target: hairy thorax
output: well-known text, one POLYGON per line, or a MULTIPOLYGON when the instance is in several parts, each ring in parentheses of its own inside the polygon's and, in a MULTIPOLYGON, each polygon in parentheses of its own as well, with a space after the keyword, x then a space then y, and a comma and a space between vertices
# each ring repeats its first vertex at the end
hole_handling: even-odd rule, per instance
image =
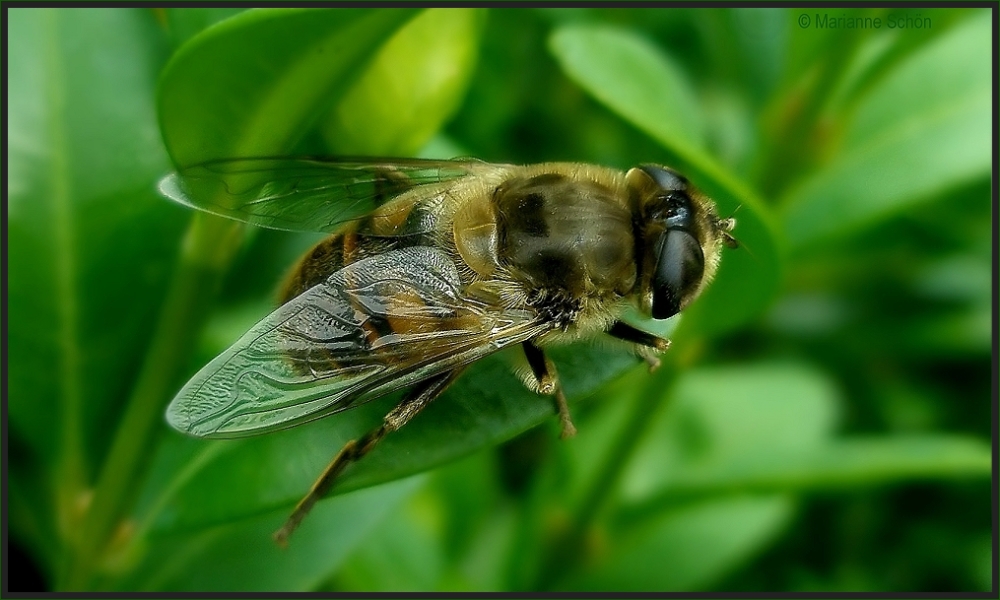
POLYGON ((631 211, 613 187, 619 184, 613 179, 603 182, 589 178, 574 178, 564 174, 551 172, 509 180, 495 189, 489 202, 470 203, 456 213, 453 226, 456 248, 463 261, 483 279, 505 279, 517 285, 525 302, 566 329, 594 318, 604 321, 602 317, 617 300, 629 294, 636 284, 635 244, 631 211))

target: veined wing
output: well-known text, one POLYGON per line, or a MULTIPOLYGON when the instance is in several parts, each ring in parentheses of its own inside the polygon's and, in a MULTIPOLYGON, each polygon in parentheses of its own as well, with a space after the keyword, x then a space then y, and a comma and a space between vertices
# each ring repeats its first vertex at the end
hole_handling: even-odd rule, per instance
POLYGON ((159 185, 160 192, 171 199, 188 206, 262 227, 296 231, 332 232, 343 222, 362 217, 389 200, 417 187, 448 189, 449 182, 507 167, 470 159, 440 160, 382 158, 246 158, 213 161, 185 168, 164 178, 159 185))
POLYGON ((349 265, 270 314, 191 379, 172 401, 167 412, 168 421, 178 430, 201 437, 238 437, 287 427, 337 412, 443 372, 472 362, 506 346, 532 339, 552 327, 527 309, 507 309, 462 297, 457 268, 444 252, 430 247, 410 247, 373 256, 349 265))

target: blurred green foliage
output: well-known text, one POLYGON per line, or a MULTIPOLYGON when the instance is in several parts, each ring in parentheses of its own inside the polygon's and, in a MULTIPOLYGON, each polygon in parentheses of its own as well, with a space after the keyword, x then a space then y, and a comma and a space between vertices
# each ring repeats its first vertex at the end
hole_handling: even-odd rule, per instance
POLYGON ((8 29, 8 509, 11 539, 37 562, 52 590, 550 590, 983 591, 991 587, 990 486, 992 283, 990 11, 985 9, 641 9, 410 10, 10 9, 8 29), (654 376, 616 348, 566 347, 553 355, 573 404, 579 436, 560 443, 549 402, 522 390, 503 355, 476 365, 447 395, 346 474, 334 497, 321 502, 284 552, 268 536, 342 443, 377 423, 394 398, 285 432, 239 441, 205 442, 167 431, 161 411, 181 382, 270 310, 276 281, 316 236, 252 230, 173 205, 156 194, 156 182, 175 165, 238 155, 418 153, 428 156, 469 155, 500 162, 585 161, 621 167, 653 161, 679 167, 737 218, 742 249, 726 252, 716 284, 671 329, 675 344, 654 376), (878 28, 818 28, 823 15, 880 19, 878 28))

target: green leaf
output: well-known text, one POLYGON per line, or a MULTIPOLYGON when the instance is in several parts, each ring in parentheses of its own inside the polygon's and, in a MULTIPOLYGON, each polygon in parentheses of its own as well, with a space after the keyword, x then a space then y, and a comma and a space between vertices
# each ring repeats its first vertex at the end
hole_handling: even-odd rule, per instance
POLYGON ((792 246, 799 247, 818 242, 830 236, 849 233, 889 217, 923 201, 934 198, 955 187, 988 176, 991 157, 991 107, 990 20, 987 12, 949 31, 907 58, 859 103, 856 116, 847 133, 844 145, 828 166, 807 178, 789 192, 783 201, 787 208, 785 227, 792 246))
POLYGON ((486 52, 475 58, 482 23, 467 11, 432 11, 398 19, 393 11, 261 11, 168 9, 48 11, 22 7, 8 14, 9 377, 8 482, 11 542, 32 554, 53 589, 420 589, 539 590, 539 581, 605 587, 768 589, 990 589, 989 408, 986 358, 990 345, 989 180, 984 162, 984 78, 989 30, 982 9, 867 9, 859 14, 931 17, 933 28, 851 32, 799 28, 796 11, 522 10, 495 12, 481 34, 486 52), (156 132, 154 90, 170 51, 187 41, 188 67, 168 73, 163 85, 177 84, 168 137, 189 153, 234 153, 247 140, 272 153, 371 152, 398 144, 402 154, 447 119, 463 94, 463 70, 480 61, 468 101, 448 128, 461 151, 433 150, 438 157, 484 153, 495 160, 597 157, 610 165, 659 160, 683 171, 735 216, 744 249, 725 252, 719 280, 689 311, 660 378, 642 371, 601 389, 600 406, 579 406, 581 397, 637 360, 578 344, 555 355, 570 390, 579 437, 559 443, 551 400, 524 392, 509 370, 516 351, 475 366, 446 398, 350 471, 338 492, 414 472, 545 421, 545 427, 496 452, 482 451, 397 511, 405 480, 323 500, 282 553, 268 537, 343 442, 378 423, 395 400, 391 397, 299 429, 244 441, 209 443, 166 432, 158 403, 176 389, 177 370, 201 366, 272 307, 273 285, 309 242, 308 236, 261 231, 230 273, 218 312, 195 353, 185 340, 196 330, 230 242, 212 245, 233 223, 195 217, 194 237, 181 232, 192 215, 156 196, 155 181, 172 167, 156 132), (805 207, 817 237, 798 241, 789 269, 794 298, 835 300, 826 328, 728 336, 724 345, 689 343, 684 331, 717 334, 745 321, 781 274, 781 241, 752 189, 717 163, 738 172, 779 173, 758 183, 783 193, 837 194, 828 208, 805 207), (612 21, 620 27, 575 50, 576 61, 538 59, 553 25, 612 21), (676 374, 668 364, 753 355, 809 357, 819 368, 779 362, 676 374), (583 572, 553 568, 546 551, 578 526, 583 572), (919 480, 942 510, 922 513, 886 486, 919 480), (842 387, 851 391, 850 425, 870 435, 833 437, 842 387), (773 550, 761 552, 786 523, 778 503, 813 502, 773 550), (664 87, 671 102, 687 93, 690 114, 636 102, 664 87), (354 44, 327 56, 338 76, 301 46, 328 47, 341 35, 354 44), (903 212, 902 216, 833 247, 822 243, 903 212), (757 137, 787 121, 802 135, 757 137), (295 22, 326 18, 331 36, 295 22), (652 78, 615 84, 615 71, 652 78))
POLYGON ((179 46, 203 30, 221 21, 236 15, 245 10, 244 8, 221 7, 213 8, 198 8, 186 7, 181 8, 153 9, 161 10, 164 16, 164 24, 175 46, 179 46))
POLYGON ((794 502, 786 496, 742 496, 734 498, 723 498, 667 512, 635 529, 605 550, 606 562, 585 568, 583 573, 563 587, 574 590, 671 591, 690 591, 703 590, 742 564, 770 542, 788 523, 793 513, 794 502))
POLYGON ((681 472, 697 472, 706 465, 727 464, 748 454, 766 453, 795 455, 820 445, 830 436, 836 423, 840 399, 833 385, 826 377, 809 366, 790 362, 694 369, 680 376, 672 403, 652 427, 624 477, 623 492, 626 499, 638 499, 670 487, 681 472))
POLYGON ((832 433, 838 419, 839 395, 833 383, 815 368, 795 362, 776 362, 735 366, 711 367, 695 370, 681 376, 672 410, 678 427, 697 424, 706 434, 702 441, 693 440, 686 450, 689 456, 716 457, 740 456, 757 447, 766 446, 789 452, 796 452, 816 445, 832 433))
POLYGON ((703 589, 757 551, 786 524, 791 512, 790 493, 850 489, 908 481, 989 477, 991 465, 989 444, 971 437, 937 435, 830 440, 838 401, 836 390, 826 378, 811 368, 789 362, 749 366, 698 369, 680 377, 674 403, 654 427, 626 472, 622 499, 610 523, 615 536, 571 584, 572 589, 703 589))
POLYGON ((279 548, 269 536, 288 517, 284 510, 191 533, 151 538, 145 550, 145 561, 131 567, 129 576, 119 581, 116 589, 132 591, 313 591, 336 570, 371 533, 386 516, 394 511, 423 482, 419 477, 346 495, 317 506, 310 516, 309 524, 299 531, 286 549, 279 548))
POLYGON ((550 37, 550 49, 567 75, 602 104, 662 144, 669 154, 673 166, 686 174, 717 203, 721 215, 728 216, 740 209, 735 235, 743 245, 742 251, 725 251, 715 282, 695 304, 685 312, 684 330, 692 329, 707 334, 718 333, 733 328, 759 313, 771 299, 779 282, 781 260, 771 217, 756 194, 706 153, 701 142, 700 112, 691 84, 659 50, 626 32, 593 26, 563 26, 550 37))
POLYGON ((989 476, 990 454, 987 443, 972 437, 942 435, 831 438, 839 398, 833 384, 809 367, 780 364, 700 369, 684 375, 678 385, 676 401, 655 427, 626 475, 623 496, 628 505, 622 510, 626 521, 656 514, 673 503, 734 493, 778 493, 850 488, 915 480, 933 480, 989 476))
POLYGON ((417 152, 458 107, 474 68, 485 14, 482 10, 464 9, 430 9, 417 16, 385 44, 361 77, 327 118, 322 130, 327 146, 333 154, 360 154, 372 156, 398 155, 409 156, 417 152))
POLYGON ((845 149, 862 147, 872 139, 899 129, 904 129, 954 103, 956 99, 979 95, 990 82, 990 56, 982 51, 989 46, 991 34, 990 11, 982 9, 969 11, 966 22, 915 52, 891 72, 861 100, 845 137, 845 149))
POLYGON ((8 33, 9 83, 8 211, 9 223, 9 411, 11 431, 34 455, 35 468, 45 469, 53 488, 70 495, 81 493, 106 451, 125 396, 133 380, 170 273, 186 211, 165 201, 155 192, 155 183, 170 165, 158 139, 153 99, 157 73, 167 58, 168 46, 150 11, 138 10, 46 10, 25 8, 11 11, 8 33), (55 462, 62 463, 58 474, 52 471, 55 462))
MULTIPOLYGON (((292 505, 302 497, 341 445, 375 427, 400 397, 393 395, 325 419, 285 431, 237 441, 203 441, 172 436, 159 452, 143 506, 154 529, 165 531, 187 529, 226 522, 292 505)), ((511 438, 533 426, 554 418, 553 399, 528 391, 513 373, 511 362, 519 348, 474 364, 451 388, 403 429, 387 437, 363 460, 348 468, 332 492, 339 493, 386 482, 434 467, 511 438)), ((552 353, 568 396, 573 400, 583 396, 637 364, 635 357, 619 349, 582 351, 572 346, 552 353)))
POLYGON ((557 29, 550 37, 550 47, 566 74, 606 105, 614 107, 623 118, 632 122, 656 121, 663 136, 675 145, 701 147, 704 142, 704 126, 696 95, 682 71, 670 58, 649 42, 629 31, 591 25, 567 25, 557 29))
POLYGON ((757 449, 743 456, 678 469, 670 483, 653 497, 623 510, 621 517, 626 522, 642 521, 642 515, 657 515, 665 506, 735 493, 811 492, 852 489, 913 481, 988 478, 991 470, 990 447, 984 441, 967 436, 929 435, 873 438, 848 438, 830 442, 802 452, 791 453, 767 449, 757 449))
POLYGON ((195 36, 176 53, 162 75, 158 106, 164 139, 175 164, 185 166, 222 158, 270 156, 291 152, 346 93, 384 41, 415 14, 414 10, 336 9, 261 9, 238 14, 195 36))

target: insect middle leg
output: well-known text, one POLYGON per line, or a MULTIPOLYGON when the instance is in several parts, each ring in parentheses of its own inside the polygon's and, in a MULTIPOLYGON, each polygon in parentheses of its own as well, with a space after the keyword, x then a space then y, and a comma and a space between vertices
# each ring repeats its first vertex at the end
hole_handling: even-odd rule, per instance
POLYGON ((670 346, 670 341, 634 327, 622 321, 616 321, 607 333, 613 337, 636 344, 639 348, 639 355, 647 362, 650 372, 655 371, 660 365, 659 353, 667 350, 670 346))
POLYGON ((553 395, 562 428, 561 435, 563 439, 576 435, 576 429, 572 421, 565 396, 559 382, 554 363, 549 359, 539 347, 530 342, 524 342, 522 346, 528 363, 536 380, 539 393, 546 395, 553 395))
POLYGON ((398 405, 384 417, 382 425, 367 433, 357 440, 348 441, 329 464, 307 494, 297 505, 282 527, 273 534, 273 538, 279 546, 285 547, 289 538, 319 499, 326 495, 341 472, 350 464, 364 457, 380 441, 388 434, 400 429, 446 389, 457 377, 462 369, 457 369, 433 377, 420 383, 409 392, 398 405))

